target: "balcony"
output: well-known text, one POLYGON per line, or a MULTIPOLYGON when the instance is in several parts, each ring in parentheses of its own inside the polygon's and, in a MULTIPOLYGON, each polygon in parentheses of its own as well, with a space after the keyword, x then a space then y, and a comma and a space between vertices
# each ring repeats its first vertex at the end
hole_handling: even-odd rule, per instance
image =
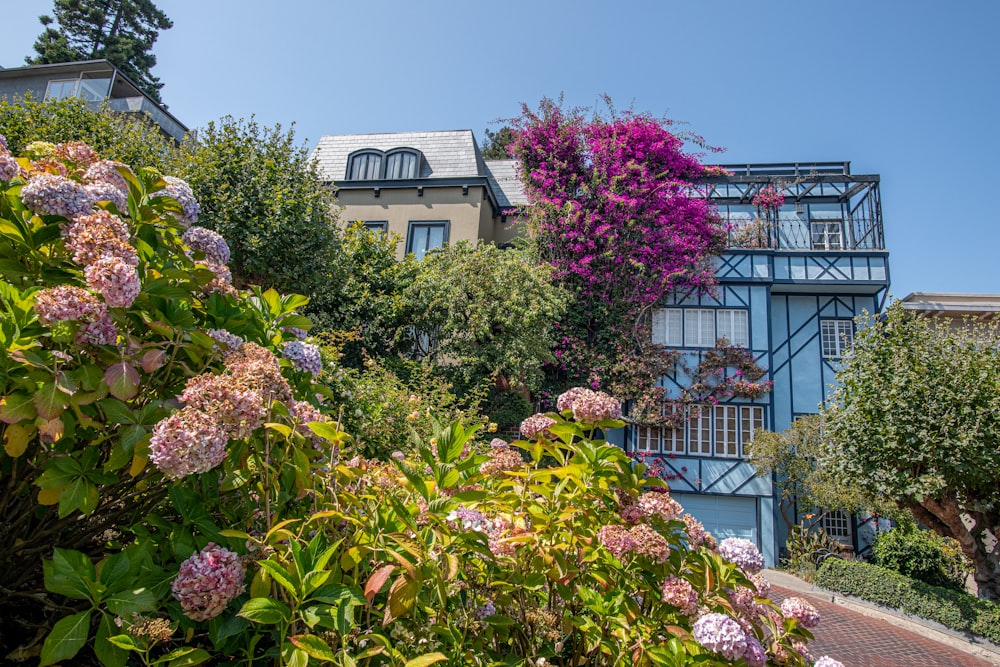
POLYGON ((151 120, 161 128, 163 132, 178 142, 182 141, 187 133, 186 128, 150 100, 142 96, 134 96, 109 99, 105 101, 110 109, 121 112, 128 113, 148 114, 151 120))
POLYGON ((865 252, 885 250, 878 175, 851 175, 849 162, 799 163, 724 165, 715 168, 715 174, 705 178, 691 192, 709 200, 719 213, 728 236, 728 247, 735 249, 764 249, 776 251, 865 252))

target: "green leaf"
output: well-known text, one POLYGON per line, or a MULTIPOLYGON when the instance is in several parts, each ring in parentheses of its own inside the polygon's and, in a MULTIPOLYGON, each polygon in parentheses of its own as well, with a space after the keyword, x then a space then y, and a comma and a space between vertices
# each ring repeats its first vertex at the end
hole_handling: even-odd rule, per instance
POLYGON ((336 655, 326 642, 318 636, 312 635, 296 635, 288 638, 295 646, 304 651, 311 657, 322 661, 333 662, 336 660, 336 655))
POLYGON ((121 635, 109 636, 106 640, 117 647, 127 650, 137 650, 139 649, 132 637, 126 634, 119 634, 121 635))
POLYGON ((34 404, 38 414, 40 416, 47 420, 57 418, 65 409, 69 403, 69 397, 62 391, 61 391, 55 382, 44 382, 34 395, 34 404))
POLYGON ((113 396, 123 401, 131 400, 138 392, 140 379, 138 372, 132 364, 123 361, 112 365, 105 371, 104 378, 110 392, 113 396))
POLYGON ((273 561, 267 560, 258 561, 258 565, 273 579, 289 592, 292 596, 297 596, 299 592, 298 588, 281 565, 273 561))
POLYGON ((291 613, 290 609, 283 603, 279 601, 267 598, 252 598, 243 605, 238 615, 256 623, 271 625, 286 622, 290 619, 291 613))
POLYGON ((119 616, 125 616, 129 614, 153 611, 157 608, 158 598, 152 589, 143 587, 114 592, 104 600, 108 609, 113 613, 119 616))
POLYGON ((122 402, 113 398, 107 398, 97 402, 108 422, 126 425, 137 424, 135 413, 131 410, 122 402))
POLYGON ((327 422, 310 422, 306 425, 314 434, 334 444, 340 443, 343 438, 343 432, 337 429, 335 424, 327 422))
POLYGON ((301 649, 295 648, 290 644, 286 645, 287 649, 282 651, 286 658, 287 663, 287 667, 307 667, 309 661, 309 657, 307 653, 301 649))
POLYGON ((429 653, 410 660, 406 662, 405 667, 426 667, 435 663, 447 660, 447 656, 439 652, 432 653, 429 653))
POLYGON ((57 622, 45 640, 41 652, 41 659, 39 667, 45 667, 74 657, 85 644, 89 634, 90 620, 92 610, 88 610, 64 618, 57 622))
POLYGON ((32 396, 24 393, 12 393, 0 399, 0 421, 9 424, 13 424, 34 419, 38 415, 32 396))
POLYGON ((98 581, 111 589, 111 587, 120 582, 127 574, 131 566, 128 556, 126 552, 120 552, 109 556, 100 563, 100 572, 98 581))
POLYGON ((188 667, 200 664, 210 659, 211 655, 203 649, 197 648, 184 647, 172 651, 156 661, 152 664, 162 664, 166 663, 168 667, 188 667))
POLYGON ((112 633, 121 632, 114 624, 111 615, 102 614, 93 646, 96 655, 104 667, 124 667, 127 662, 129 649, 111 641, 111 637, 124 637, 131 642, 131 638, 126 635, 116 635, 112 633))
POLYGON ((78 551, 55 548, 52 559, 43 561, 44 582, 46 590, 69 598, 82 600, 91 599, 91 592, 88 583, 95 580, 95 567, 86 555, 78 551))
POLYGON ((99 491, 96 485, 91 482, 85 477, 76 477, 68 485, 60 496, 58 514, 59 518, 64 518, 77 509, 85 515, 93 512, 99 504, 99 491))

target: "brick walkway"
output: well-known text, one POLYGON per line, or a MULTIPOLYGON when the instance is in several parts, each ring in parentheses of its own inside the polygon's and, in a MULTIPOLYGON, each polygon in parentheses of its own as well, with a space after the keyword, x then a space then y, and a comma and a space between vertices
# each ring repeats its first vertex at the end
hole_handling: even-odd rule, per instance
POLYGON ((779 601, 792 595, 808 599, 821 614, 821 624, 814 630, 815 640, 808 644, 815 659, 826 654, 840 661, 847 667, 990 667, 993 663, 895 626, 885 621, 868 617, 839 605, 831 603, 805 592, 797 592, 772 584, 771 598, 779 601))

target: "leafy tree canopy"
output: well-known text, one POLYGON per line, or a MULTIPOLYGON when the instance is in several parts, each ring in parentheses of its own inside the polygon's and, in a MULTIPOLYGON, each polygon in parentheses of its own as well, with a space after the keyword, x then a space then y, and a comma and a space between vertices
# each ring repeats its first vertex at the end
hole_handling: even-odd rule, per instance
POLYGON ((151 72, 157 61, 151 51, 160 31, 172 28, 172 21, 150 0, 54 0, 53 17, 44 15, 39 18, 45 29, 33 45, 37 56, 26 58, 27 64, 50 64, 104 58, 115 64, 146 93, 159 102, 159 91, 163 85, 151 72))
POLYGON ((488 160, 497 160, 510 159, 511 155, 510 151, 515 140, 516 136, 514 130, 508 126, 504 126, 494 132, 489 129, 485 129, 485 138, 482 143, 481 148, 481 152, 484 158, 488 160))
POLYGON ((445 366, 462 375, 465 383, 490 376, 502 376, 502 382, 518 387, 535 388, 540 381, 540 364, 552 358, 550 351, 552 325, 564 312, 566 300, 564 293, 551 280, 551 267, 534 262, 521 250, 504 250, 485 244, 474 247, 463 241, 431 253, 418 263, 415 278, 402 294, 412 327, 401 330, 401 336, 419 349, 421 340, 434 339, 433 349, 422 349, 417 353, 431 354, 445 366))
POLYGON ((910 510, 915 518, 942 535, 955 538, 973 564, 981 598, 1000 599, 1000 331, 997 324, 969 323, 957 330, 927 318, 912 316, 896 302, 882 318, 868 317, 856 338, 849 357, 838 374, 839 383, 826 414, 830 443, 823 461, 832 471, 910 510))
POLYGON ((225 117, 199 130, 197 139, 185 142, 173 171, 189 182, 201 206, 200 224, 222 234, 230 244, 232 255, 230 267, 238 284, 258 284, 284 291, 295 289, 310 296, 331 283, 337 266, 338 238, 333 192, 324 185, 309 160, 306 148, 295 141, 294 128, 285 130, 279 125, 264 128, 255 121, 225 117))

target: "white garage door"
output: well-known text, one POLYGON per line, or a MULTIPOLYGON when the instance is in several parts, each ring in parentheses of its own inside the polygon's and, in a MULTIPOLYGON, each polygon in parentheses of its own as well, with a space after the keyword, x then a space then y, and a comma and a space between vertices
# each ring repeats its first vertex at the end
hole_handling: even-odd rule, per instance
POLYGON ((750 540, 759 546, 758 532, 757 505, 755 498, 688 494, 677 493, 672 495, 685 509, 702 523, 709 532, 719 540, 731 537, 738 537, 750 540))

